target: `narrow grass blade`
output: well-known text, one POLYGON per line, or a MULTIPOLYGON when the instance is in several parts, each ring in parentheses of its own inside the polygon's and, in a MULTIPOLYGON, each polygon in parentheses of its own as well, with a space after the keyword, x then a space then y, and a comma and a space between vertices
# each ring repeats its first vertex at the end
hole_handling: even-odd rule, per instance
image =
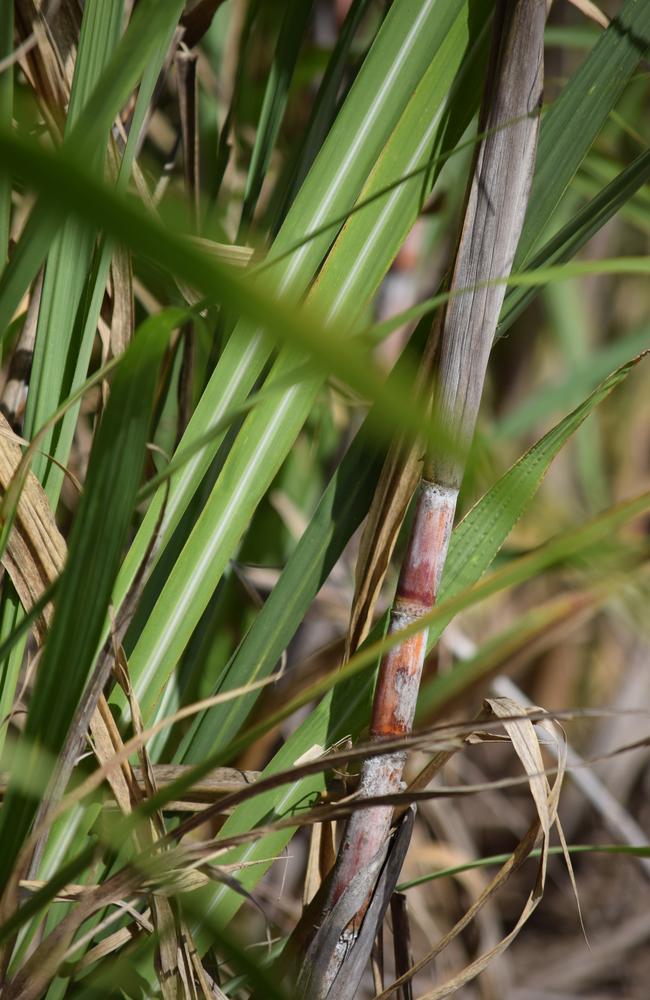
MULTIPOLYGON (((114 248, 113 242, 106 238, 97 249, 94 264, 90 271, 74 322, 74 328, 78 335, 68 344, 66 372, 72 368, 72 374, 62 381, 59 391, 59 398, 68 395, 81 385, 87 374, 114 248)), ((128 183, 150 102, 176 26, 182 3, 178 1, 168 5, 167 20, 160 23, 157 36, 158 46, 150 55, 140 86, 125 148, 120 162, 116 185, 118 191, 124 190, 128 183)), ((49 451, 60 464, 67 464, 79 412, 79 404, 67 410, 61 423, 53 430, 49 451)), ((57 463, 49 463, 45 468, 44 485, 53 502, 59 497, 63 474, 57 463)))
MULTIPOLYGON (((25 416, 25 434, 29 438, 56 407, 61 399, 69 348, 79 349, 74 340, 75 315, 90 262, 94 233, 76 217, 67 221, 48 254, 45 271, 25 416)), ((85 7, 72 87, 66 130, 68 136, 108 62, 117 43, 123 15, 123 0, 91 0, 85 7)), ((88 162, 88 168, 100 177, 103 167, 102 146, 97 146, 88 162)), ((47 462, 39 455, 34 464, 34 472, 43 480, 47 462)), ((44 444, 44 450, 50 453, 52 441, 48 438, 44 444)))

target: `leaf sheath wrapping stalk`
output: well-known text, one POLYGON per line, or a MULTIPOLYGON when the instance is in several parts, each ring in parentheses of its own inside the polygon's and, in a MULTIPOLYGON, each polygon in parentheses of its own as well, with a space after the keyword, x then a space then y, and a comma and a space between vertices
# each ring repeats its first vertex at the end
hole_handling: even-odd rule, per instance
MULTIPOLYGON (((504 0, 497 6, 489 72, 478 129, 488 135, 477 147, 450 287, 473 290, 450 300, 444 317, 438 351, 435 408, 455 448, 442 449, 428 458, 388 629, 394 633, 430 611, 435 601, 451 533, 458 490, 481 398, 487 364, 506 286, 486 287, 487 282, 509 275, 524 219, 534 166, 542 91, 545 0, 504 0)), ((366 871, 366 901, 371 898, 382 848, 386 851, 393 810, 384 805, 354 813, 347 825, 336 864, 323 895, 324 905, 317 926, 332 917, 333 907, 343 900, 352 882, 358 888, 366 871)), ((425 630, 391 649, 382 659, 373 706, 371 733, 376 738, 404 734, 412 727, 426 644, 425 630)), ((316 963, 302 979, 310 984, 301 994, 311 1000, 340 995, 343 971, 347 983, 354 949, 372 930, 367 927, 367 902, 340 928, 335 948, 331 947, 332 927, 319 948, 320 930, 313 935, 309 951, 316 963)), ((399 753, 369 759, 362 767, 359 792, 364 797, 388 794, 400 788, 405 757, 399 753)))
POLYGON ((506 289, 505 283, 485 288, 486 283, 509 275, 523 224, 534 170, 543 82, 543 36, 545 5, 539 0, 518 0, 498 5, 488 82, 478 128, 489 134, 478 147, 450 289, 471 288, 471 292, 452 298, 447 307, 440 347, 436 401, 438 415, 458 441, 460 453, 431 455, 429 478, 442 485, 459 487, 463 471, 463 454, 470 444, 481 399, 486 368, 506 289))

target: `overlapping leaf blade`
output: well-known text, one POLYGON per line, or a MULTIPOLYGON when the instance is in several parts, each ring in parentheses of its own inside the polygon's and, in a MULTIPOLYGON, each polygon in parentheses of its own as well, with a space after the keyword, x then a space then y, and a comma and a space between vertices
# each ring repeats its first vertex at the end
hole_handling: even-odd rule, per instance
MULTIPOLYGON (((287 390, 279 399, 263 403, 247 418, 209 498, 130 657, 130 667, 136 691, 143 704, 145 718, 150 718, 162 685, 169 676, 256 507, 290 449, 315 400, 323 378, 317 376, 287 390)), ((389 266, 418 213, 423 186, 418 176, 371 203, 349 219, 319 274, 312 293, 317 303, 323 303, 328 324, 357 313, 389 266)), ((428 161, 432 145, 444 139, 443 113, 448 109, 447 96, 459 72, 473 69, 472 61, 463 59, 464 50, 470 41, 465 17, 457 14, 445 36, 440 36, 437 52, 403 114, 367 186, 361 191, 362 200, 428 161)), ((279 356, 266 384, 291 372, 302 359, 288 349, 279 356)), ((464 102, 466 115, 471 109, 471 102, 464 102)), ((449 101, 454 101, 453 89, 449 101)))

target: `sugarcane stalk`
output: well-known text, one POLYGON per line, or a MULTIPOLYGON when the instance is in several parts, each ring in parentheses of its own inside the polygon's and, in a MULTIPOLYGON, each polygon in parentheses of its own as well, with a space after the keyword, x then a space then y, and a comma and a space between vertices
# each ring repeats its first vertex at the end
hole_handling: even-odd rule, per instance
MULTIPOLYGON (((444 431, 441 437, 448 444, 427 456, 389 624, 392 635, 417 621, 434 607, 451 535, 458 493, 482 395, 487 365, 506 286, 485 284, 510 273, 525 214, 534 167, 543 81, 543 40, 546 0, 500 0, 496 6, 490 62, 479 122, 479 132, 485 136, 476 150, 449 290, 472 289, 451 298, 440 326, 435 368, 434 412, 444 431)), ((335 866, 321 896, 321 907, 299 977, 299 995, 311 999, 354 997, 358 984, 359 956, 349 961, 363 928, 364 948, 370 951, 376 928, 362 926, 388 849, 393 807, 377 806, 355 812, 347 823, 335 866), (332 935, 331 917, 334 907, 345 916, 338 935, 332 935), (350 917, 342 903, 351 894, 362 901, 350 917), (326 940, 317 928, 329 925, 326 940)), ((428 636, 425 629, 392 648, 381 661, 372 710, 371 737, 377 739, 405 735, 412 727, 428 636)), ((362 767, 358 794, 365 798, 393 793, 400 790, 406 753, 391 753, 370 758, 362 767)))

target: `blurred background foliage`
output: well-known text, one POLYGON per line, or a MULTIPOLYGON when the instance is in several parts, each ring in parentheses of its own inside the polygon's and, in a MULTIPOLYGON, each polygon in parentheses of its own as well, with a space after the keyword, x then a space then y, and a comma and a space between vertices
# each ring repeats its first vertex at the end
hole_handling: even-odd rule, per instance
MULTIPOLYGON (((363 737, 370 681, 368 668, 336 688, 353 597, 360 528, 393 434, 429 425, 411 389, 429 322, 391 320, 439 292, 453 248, 472 156, 491 3, 454 0, 224 0, 148 2, 3 2, 0 27, 0 215, 3 444, 3 587, 0 611, 3 795, 0 834, 5 899, 0 928, 8 996, 220 996, 283 995, 264 968, 290 932, 331 857, 332 828, 285 830, 210 862, 201 855, 173 863, 204 881, 181 893, 167 867, 151 891, 137 854, 210 802, 339 739, 363 737), (54 804, 138 731, 184 707, 273 675, 275 682, 179 720, 151 737, 146 755, 131 753, 121 800, 117 778, 60 813, 14 892, 9 877, 32 823, 45 815, 44 784, 55 774, 54 804), (9 484, 21 454, 8 428, 29 442, 63 403, 64 412, 39 438, 26 493, 42 515, 37 542, 9 484), (130 862, 139 878, 83 910, 80 896, 48 901, 47 885, 105 885, 130 862), (67 545, 71 557, 41 634, 24 618, 61 570, 67 545), (152 820, 124 830, 113 799, 127 816, 148 798, 152 820), (68 921, 66 945, 53 953, 50 934, 68 921), (186 767, 236 768, 209 780, 186 767), (20 591, 21 558, 38 580, 20 591), (172 454, 183 456, 179 473, 165 474, 172 454), (96 709, 107 746, 89 723, 96 709)), ((590 520, 649 488, 650 366, 642 359, 570 425, 562 422, 614 371, 650 347, 648 138, 650 18, 641 0, 574 5, 556 0, 547 25, 546 80, 535 209, 516 268, 583 261, 585 274, 540 280, 523 305, 515 287, 507 297, 458 512, 477 511, 478 540, 460 542, 445 598, 539 550, 556 534, 567 541, 552 564, 459 612, 427 659, 417 725, 474 717, 488 691, 552 711, 576 711, 566 724, 572 756, 559 813, 569 845, 621 845, 623 853, 573 856, 588 949, 562 857, 552 857, 544 901, 511 947, 457 995, 469 998, 645 998, 650 971, 648 706, 650 702, 647 514, 571 547, 590 520), (539 460, 540 488, 510 479, 498 499, 488 491, 556 425, 560 429, 539 460), (619 261, 612 273, 588 273, 590 262, 619 261), (451 694, 443 683, 465 668, 451 694), (558 233, 567 256, 550 252, 558 233)), ((401 882, 453 867, 455 873, 406 888, 412 955, 427 952, 481 893, 487 876, 475 860, 512 851, 535 811, 526 784, 422 802, 401 882)), ((413 984, 419 997, 497 943, 516 921, 534 876, 526 864, 413 984)), ((316 802, 324 781, 314 775, 215 814, 180 842, 188 847, 252 829, 316 802)), ((439 784, 480 785, 522 774, 511 747, 499 742, 466 747, 447 765, 439 784)), ((378 602, 378 618, 390 604, 403 546, 402 532, 378 602)), ((330 781, 329 799, 352 785, 355 761, 330 781)), ((385 986, 395 973, 389 920, 382 959, 385 986)), ((363 989, 373 997, 383 980, 376 964, 363 989)), ((409 775, 426 759, 419 748, 410 756, 409 775)))

